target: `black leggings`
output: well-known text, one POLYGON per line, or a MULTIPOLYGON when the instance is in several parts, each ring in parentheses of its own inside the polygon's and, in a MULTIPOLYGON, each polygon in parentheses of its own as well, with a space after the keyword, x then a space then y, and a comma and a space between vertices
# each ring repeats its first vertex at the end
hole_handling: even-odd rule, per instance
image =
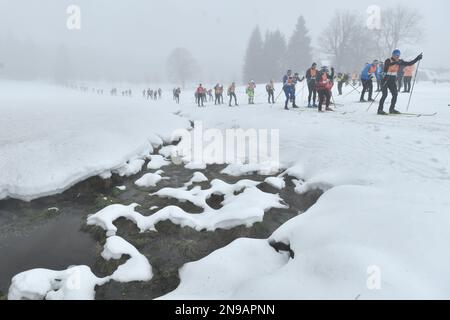
POLYGON ((237 98, 235 93, 234 92, 230 92, 229 97, 230 95, 229 105, 231 106, 232 99, 234 98, 235 102, 235 105, 237 105, 237 98))
POLYGON ((330 105, 331 97, 331 92, 328 90, 320 90, 318 91, 319 99, 319 111, 322 111, 322 107, 324 102, 326 103, 326 108, 328 109, 330 105))
POLYGON ((309 95, 308 96, 308 105, 312 104, 311 103, 311 97, 314 105, 316 102, 316 98, 317 92, 316 88, 315 81, 309 81, 308 84, 309 95))
POLYGON ((368 92, 368 99, 370 100, 372 99, 373 87, 373 83, 371 79, 367 80, 362 80, 363 86, 363 87, 361 95, 361 100, 363 100, 366 92, 368 92))
POLYGON ((398 94, 397 81, 396 77, 392 76, 388 76, 387 78, 383 80, 381 84, 382 86, 382 96, 379 104, 379 108, 378 111, 383 111, 384 109, 384 104, 386 99, 388 95, 388 90, 391 92, 392 96, 391 104, 390 108, 390 112, 394 110, 396 105, 398 94))
POLYGON ((269 91, 268 92, 268 101, 269 105, 270 103, 275 104, 274 93, 274 92, 275 91, 271 90, 269 91))
POLYGON ((411 85, 412 77, 406 76, 408 77, 404 77, 404 92, 408 92, 408 94, 411 90, 411 85))
POLYGON ((344 82, 339 81, 338 84, 338 89, 339 95, 342 95, 342 90, 344 82))

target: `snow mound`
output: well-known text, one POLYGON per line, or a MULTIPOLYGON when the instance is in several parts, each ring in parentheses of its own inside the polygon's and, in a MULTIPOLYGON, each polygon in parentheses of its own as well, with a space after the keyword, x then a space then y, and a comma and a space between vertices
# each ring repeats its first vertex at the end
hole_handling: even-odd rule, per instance
POLYGON ((148 163, 147 168, 151 170, 157 170, 165 166, 171 165, 170 164, 170 162, 166 160, 160 155, 151 155, 150 159, 152 160, 148 163))
POLYGON ((109 277, 113 280, 120 282, 145 281, 149 281, 153 278, 152 268, 146 257, 138 252, 135 247, 134 247, 122 238, 115 236, 113 236, 108 238, 104 247, 104 250, 101 255, 104 259, 108 261, 112 259, 118 260, 124 255, 130 256, 130 259, 124 264, 118 267, 118 269, 109 277))
POLYGON ((95 287, 103 285, 111 280, 119 282, 149 281, 153 278, 152 268, 146 257, 139 253, 133 246, 123 239, 116 236, 108 238, 101 255, 106 260, 119 259, 124 255, 131 256, 124 264, 119 266, 115 272, 110 276, 103 278, 99 278, 93 274, 90 268, 86 266, 74 266, 62 271, 56 271, 45 269, 35 269, 23 272, 15 276, 12 280, 8 295, 9 300, 95 300, 95 287))
POLYGON ((276 174, 279 170, 279 164, 270 162, 261 162, 263 163, 245 164, 230 164, 224 169, 223 169, 221 173, 237 177, 254 173, 258 173, 260 175, 267 176, 276 174))
POLYGON ((285 188, 286 184, 283 178, 275 177, 270 177, 265 179, 265 182, 271 186, 279 190, 281 190, 285 188))
POLYGON ((207 190, 196 188, 190 190, 166 188, 156 192, 157 196, 175 198, 182 201, 189 201, 196 205, 205 209, 203 213, 193 215, 188 213, 176 206, 169 206, 162 209, 150 216, 146 217, 135 211, 137 204, 133 204, 129 206, 119 205, 113 205, 105 208, 88 218, 88 225, 96 225, 104 229, 108 235, 116 235, 117 229, 113 222, 120 218, 125 218, 135 223, 142 232, 151 230, 156 232, 155 225, 163 221, 169 221, 182 227, 189 227, 199 231, 203 230, 212 231, 219 229, 230 229, 242 225, 250 228, 254 223, 263 221, 265 212, 273 208, 286 208, 279 195, 262 192, 256 186, 258 182, 247 180, 243 180, 234 184, 228 184, 219 180, 214 180, 211 184, 211 188, 207 190), (206 200, 213 194, 223 194, 225 198, 220 209, 211 209, 206 200), (236 195, 237 191, 243 191, 236 195))
POLYGON ((94 215, 89 216, 87 219, 87 225, 94 225, 98 226, 107 231, 107 237, 115 236, 117 231, 117 227, 112 223, 116 220, 122 217, 137 223, 139 221, 135 220, 137 213, 134 209, 140 205, 137 204, 132 204, 128 206, 123 205, 119 204, 114 204, 103 209, 98 212, 94 215))
POLYGON ((184 187, 187 188, 191 186, 195 183, 200 183, 209 181, 209 180, 203 173, 199 172, 195 172, 193 175, 193 176, 190 181, 185 184, 184 187))
POLYGON ((35 269, 18 274, 12 280, 8 295, 9 300, 76 300, 94 300, 95 296, 95 287, 100 286, 109 281, 109 277, 103 278, 99 278, 94 275, 89 267, 85 266, 75 266, 63 271, 55 271, 44 269, 35 269))
POLYGON ((162 179, 161 174, 163 174, 163 171, 160 170, 155 173, 150 173, 146 174, 136 181, 135 184, 140 187, 156 187, 156 186, 162 179))

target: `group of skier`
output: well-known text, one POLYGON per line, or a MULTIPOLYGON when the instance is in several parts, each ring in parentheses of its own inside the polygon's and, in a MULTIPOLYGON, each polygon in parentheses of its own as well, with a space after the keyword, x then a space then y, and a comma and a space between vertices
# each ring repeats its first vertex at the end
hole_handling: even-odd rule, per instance
POLYGON ((147 99, 148 100, 158 100, 162 98, 162 89, 160 88, 156 90, 149 89, 143 90, 143 98, 147 99))
MULTIPOLYGON (((339 95, 342 95, 343 84, 353 86, 353 91, 358 91, 358 87, 362 84, 360 102, 375 102, 372 95, 374 90, 373 84, 375 80, 377 84, 377 92, 382 94, 378 107, 378 115, 388 115, 384 110, 384 104, 390 91, 392 96, 389 114, 401 114, 395 109, 398 95, 403 85, 404 89, 403 93, 411 93, 411 83, 416 69, 415 65, 423 58, 422 54, 418 55, 413 61, 405 61, 400 58, 401 54, 400 50, 397 49, 392 52, 392 56, 384 62, 375 60, 371 63, 366 64, 358 79, 356 71, 352 75, 340 72, 336 75, 333 67, 322 66, 319 71, 317 67, 317 63, 313 63, 311 67, 306 71, 306 75, 301 78, 298 73, 293 73, 289 69, 283 79, 283 90, 286 97, 284 108, 289 111, 288 105, 291 103, 293 108, 299 108, 296 103, 296 84, 305 80, 308 88, 308 108, 318 108, 319 112, 330 111, 334 111, 330 107, 333 95, 332 89, 336 80, 339 95), (369 100, 364 100, 367 92, 369 100), (318 104, 315 103, 317 98, 318 104)), ((266 86, 267 96, 267 100, 270 105, 276 103, 274 82, 272 79, 266 86)), ((256 86, 253 80, 248 84, 246 92, 249 98, 249 104, 254 104, 255 90, 256 86)))
MULTIPOLYGON (((195 96, 196 104, 200 107, 204 107, 204 103, 205 103, 209 97, 210 102, 214 101, 215 105, 220 105, 224 104, 224 99, 223 95, 224 91, 224 86, 218 83, 213 89, 206 90, 201 83, 195 90, 195 96), (212 95, 214 90, 214 96, 212 95)), ((233 99, 234 99, 234 105, 238 107, 236 92, 235 94, 236 88, 236 84, 233 82, 228 88, 227 93, 229 100, 229 105, 231 108, 233 99)), ((248 91, 249 97, 249 104, 252 104, 250 98, 250 94, 248 91)), ((255 85, 253 87, 253 95, 254 91, 255 85)), ((253 84, 254 85, 254 81, 253 84)))

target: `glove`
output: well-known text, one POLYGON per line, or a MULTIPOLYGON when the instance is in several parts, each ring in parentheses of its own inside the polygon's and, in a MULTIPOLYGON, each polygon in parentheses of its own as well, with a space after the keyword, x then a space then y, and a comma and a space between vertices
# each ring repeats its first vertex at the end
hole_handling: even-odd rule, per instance
POLYGON ((421 53, 422 54, 418 55, 416 59, 419 61, 423 59, 423 54, 421 53))

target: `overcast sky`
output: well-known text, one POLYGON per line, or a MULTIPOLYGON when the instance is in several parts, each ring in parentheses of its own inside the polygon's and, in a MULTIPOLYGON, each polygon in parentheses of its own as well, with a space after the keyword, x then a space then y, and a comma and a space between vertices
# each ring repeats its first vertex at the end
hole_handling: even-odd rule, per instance
POLYGON ((450 30, 450 2, 445 0, 374 1, 376 0, 342 1, 324 0, 316 1, 282 0, 229 0, 223 1, 201 0, 71 0, 0 0, 0 36, 12 35, 24 39, 33 39, 35 44, 44 46, 65 44, 70 47, 77 47, 93 53, 91 64, 101 57, 111 60, 111 64, 126 66, 135 71, 140 69, 163 74, 166 58, 170 51, 176 47, 181 46, 188 48, 207 71, 210 76, 240 78, 243 58, 249 36, 255 25, 259 25, 263 32, 268 29, 279 29, 289 37, 300 14, 304 15, 315 46, 319 35, 336 9, 352 9, 364 13, 369 5, 382 6, 403 3, 420 10, 424 16, 423 27, 426 41, 406 51, 412 55, 421 51, 425 52, 424 66, 435 67, 443 66, 450 67, 450 42, 447 35, 450 30), (66 9, 71 3, 81 7, 82 22, 80 31, 69 31, 66 26, 66 9))

